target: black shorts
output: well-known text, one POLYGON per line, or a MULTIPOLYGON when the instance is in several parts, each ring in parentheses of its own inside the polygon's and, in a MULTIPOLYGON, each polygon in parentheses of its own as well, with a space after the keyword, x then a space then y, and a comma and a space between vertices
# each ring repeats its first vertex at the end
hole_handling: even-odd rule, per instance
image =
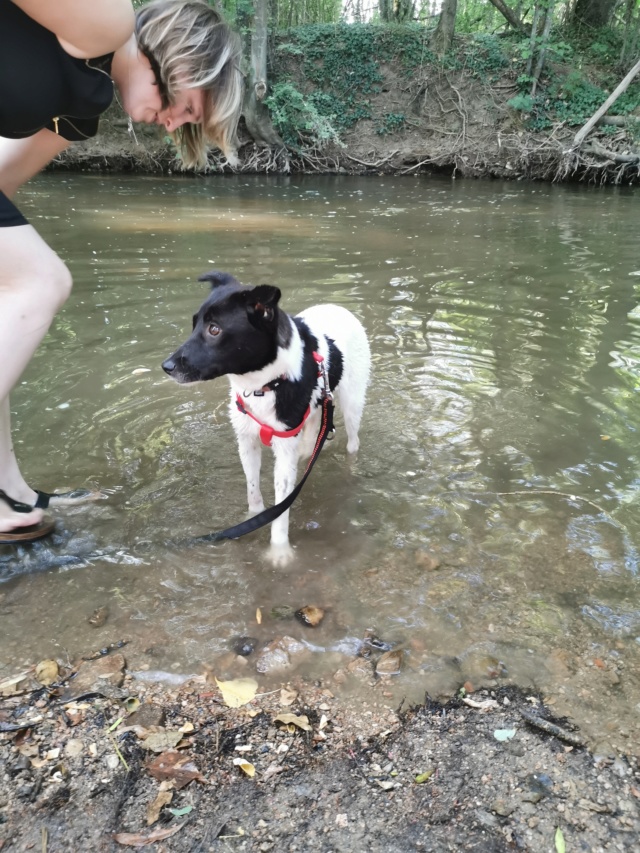
POLYGON ((0 227, 14 227, 28 224, 27 220, 9 198, 0 190, 0 227))

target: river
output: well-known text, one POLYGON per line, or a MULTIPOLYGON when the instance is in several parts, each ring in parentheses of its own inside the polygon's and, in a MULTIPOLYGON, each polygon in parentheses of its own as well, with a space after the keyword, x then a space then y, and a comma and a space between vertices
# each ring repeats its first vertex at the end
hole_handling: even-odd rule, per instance
MULTIPOLYGON (((43 657, 76 656, 125 638, 132 671, 220 672, 234 637, 251 636, 263 644, 286 633, 304 641, 308 650, 279 680, 297 672, 331 680, 357 650, 367 629, 405 650, 402 674, 375 686, 339 677, 334 687, 397 705, 472 687, 512 682, 543 694, 556 714, 569 714, 592 739, 632 751, 640 748, 639 450, 640 404, 640 197, 632 189, 454 180, 442 177, 154 177, 43 174, 21 191, 19 204, 29 219, 72 268, 74 292, 12 396, 17 452, 29 481, 42 490, 92 485, 107 490, 109 499, 55 513, 60 523, 56 539, 20 549, 0 547, 0 676, 43 657), (285 570, 266 561, 267 530, 227 543, 178 549, 168 541, 225 528, 245 518, 245 484, 228 415, 227 380, 180 387, 164 376, 159 364, 190 333, 191 319, 208 290, 196 277, 212 268, 228 271, 245 283, 274 283, 283 291, 281 306, 291 313, 327 300, 352 309, 368 328, 373 354, 373 370, 357 459, 348 459, 339 417, 337 439, 325 448, 290 517, 296 558, 285 570), (325 609, 324 621, 314 629, 272 617, 272 608, 309 604, 325 609), (97 629, 87 620, 100 607, 107 620, 97 629)), ((262 472, 265 499, 273 497, 269 459, 262 472)), ((252 673, 252 658, 235 673, 252 673)))

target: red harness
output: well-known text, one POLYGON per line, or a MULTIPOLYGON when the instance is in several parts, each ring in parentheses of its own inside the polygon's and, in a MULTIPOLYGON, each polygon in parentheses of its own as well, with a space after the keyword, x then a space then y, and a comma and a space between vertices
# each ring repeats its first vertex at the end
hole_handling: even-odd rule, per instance
MULTIPOLYGON (((261 421, 250 411, 245 406, 241 396, 237 393, 236 398, 236 403, 238 410, 242 413, 247 415, 257 423, 260 427, 259 433, 261 442, 266 446, 271 447, 273 437, 283 438, 294 437, 298 435, 302 430, 306 421, 311 413, 311 406, 308 407, 300 424, 296 427, 290 430, 284 431, 279 431, 261 421)), ((328 381, 324 367, 324 358, 318 353, 314 351, 313 356, 319 367, 318 372, 318 376, 323 378, 325 382, 327 392, 329 392, 328 381)))

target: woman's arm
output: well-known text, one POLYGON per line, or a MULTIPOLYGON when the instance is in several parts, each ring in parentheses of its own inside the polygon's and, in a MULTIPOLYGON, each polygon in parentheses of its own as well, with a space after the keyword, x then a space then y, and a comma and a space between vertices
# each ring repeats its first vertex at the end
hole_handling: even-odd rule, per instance
POLYGON ((56 156, 67 147, 70 143, 62 137, 47 129, 43 129, 34 135, 23 139, 15 139, 0 138, 0 188, 8 197, 12 197, 18 188, 39 172, 56 156))
POLYGON ((125 43, 134 31, 134 12, 130 0, 48 0, 13 0, 26 14, 56 35, 62 46, 69 54, 78 58, 90 58, 100 56, 114 51, 125 43))

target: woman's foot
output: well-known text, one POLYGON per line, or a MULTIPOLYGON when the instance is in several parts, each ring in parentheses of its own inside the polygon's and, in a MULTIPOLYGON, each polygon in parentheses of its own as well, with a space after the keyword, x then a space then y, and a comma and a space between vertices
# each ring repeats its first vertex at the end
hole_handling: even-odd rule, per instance
POLYGON ((25 532, 24 528, 29 528, 35 526, 40 525, 43 519, 43 512, 39 509, 35 509, 28 512, 17 512, 12 509, 11 504, 11 500, 6 497, 3 492, 0 492, 0 539, 3 539, 2 534, 18 534, 25 532))

